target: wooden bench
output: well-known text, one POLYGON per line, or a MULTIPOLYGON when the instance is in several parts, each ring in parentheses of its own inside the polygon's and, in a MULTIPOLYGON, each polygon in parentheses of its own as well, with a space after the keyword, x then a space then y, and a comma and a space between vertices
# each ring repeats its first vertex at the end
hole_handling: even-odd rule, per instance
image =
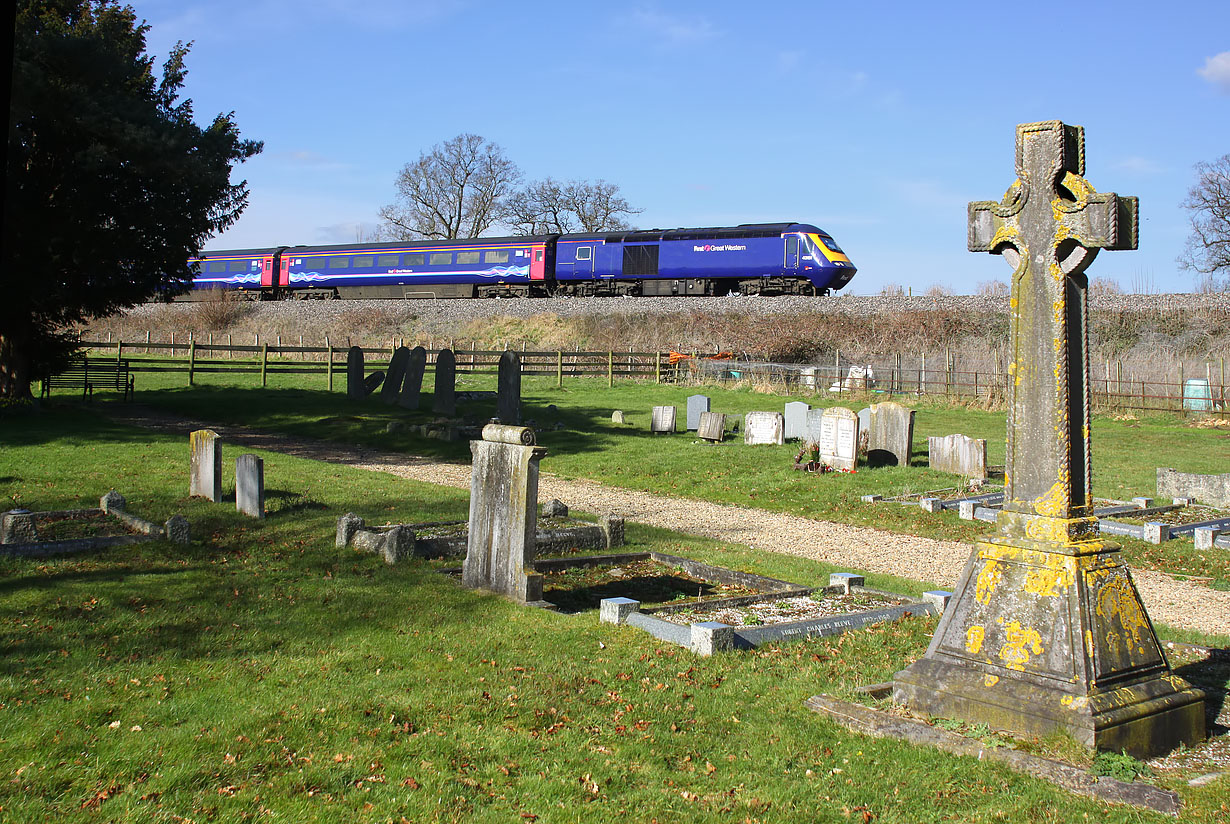
POLYGON ((49 397, 53 388, 81 389, 84 397, 90 397, 95 389, 112 389, 123 393, 123 398, 126 402, 132 398, 134 391, 134 379, 130 372, 129 360, 123 359, 97 359, 81 358, 72 360, 66 368, 57 374, 44 376, 42 380, 41 397, 49 397))

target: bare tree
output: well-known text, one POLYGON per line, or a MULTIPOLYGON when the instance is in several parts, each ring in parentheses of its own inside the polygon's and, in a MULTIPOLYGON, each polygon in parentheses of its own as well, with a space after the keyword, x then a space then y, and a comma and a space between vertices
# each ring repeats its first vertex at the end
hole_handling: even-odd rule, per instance
POLYGON ((594 182, 573 180, 564 183, 548 178, 530 184, 509 199, 504 221, 515 233, 524 234, 613 231, 629 228, 627 218, 640 213, 640 209, 633 209, 620 193, 618 185, 599 180, 594 182))
POLYGON ((1212 162, 1196 164, 1197 182, 1181 205, 1189 210, 1193 232, 1179 261, 1182 268, 1195 271, 1204 276, 1200 289, 1207 291, 1220 289, 1230 291, 1230 153, 1212 162))
POLYGON ((1009 284, 1000 280, 980 281, 977 285, 975 294, 979 296, 988 297, 1006 297, 1010 295, 1011 290, 1009 284))
POLYGON ((468 132, 437 145, 401 170, 395 182, 397 201, 380 209, 382 235, 397 240, 420 239, 445 239, 480 236, 499 220, 505 207, 505 199, 521 179, 519 170, 498 145, 468 132))

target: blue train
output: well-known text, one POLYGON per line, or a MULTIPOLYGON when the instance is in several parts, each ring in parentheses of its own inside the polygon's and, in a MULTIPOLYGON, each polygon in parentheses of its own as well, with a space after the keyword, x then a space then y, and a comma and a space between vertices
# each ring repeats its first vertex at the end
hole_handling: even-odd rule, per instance
POLYGON ((609 232, 329 246, 303 246, 207 252, 189 262, 195 273, 193 290, 185 299, 200 299, 212 289, 232 290, 259 299, 384 299, 628 295, 652 296, 750 294, 823 295, 844 287, 857 270, 832 237, 812 224, 776 223, 730 227, 609 232))

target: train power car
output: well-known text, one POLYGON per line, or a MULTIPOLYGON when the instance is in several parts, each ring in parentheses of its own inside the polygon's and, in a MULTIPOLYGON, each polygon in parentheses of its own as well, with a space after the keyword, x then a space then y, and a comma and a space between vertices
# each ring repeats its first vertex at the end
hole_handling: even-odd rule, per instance
POLYGON ((303 246, 207 252, 190 262, 196 274, 188 300, 199 299, 218 288, 261 299, 389 298, 393 299, 525 296, 790 294, 819 296, 842 288, 858 271, 829 234, 810 224, 778 223, 729 227, 612 232, 324 246, 303 246))

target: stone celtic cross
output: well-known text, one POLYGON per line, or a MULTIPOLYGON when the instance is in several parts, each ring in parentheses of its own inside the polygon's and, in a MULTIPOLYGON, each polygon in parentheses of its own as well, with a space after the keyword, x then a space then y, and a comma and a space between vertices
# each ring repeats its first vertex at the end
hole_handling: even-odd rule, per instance
POLYGON ((1124 250, 1137 248, 1137 198, 1096 193, 1085 178, 1084 128, 1051 121, 1019 125, 1016 134, 1016 179, 1000 202, 984 201, 969 203, 968 250, 1001 254, 1013 268, 1011 300, 1011 351, 1005 510, 1010 515, 1000 521, 1005 534, 1052 539, 1078 539, 1093 529, 1089 447, 1086 279, 1083 273, 1100 249, 1124 250))
POLYGON ((1097 193, 1084 179, 1084 129, 1052 121, 1018 126, 1016 136, 1016 179, 1001 201, 970 203, 968 249, 1000 254, 1012 265, 1010 403, 1008 411, 1005 503, 994 534, 977 542, 924 657, 894 675, 894 700, 935 716, 958 717, 1030 735, 1063 730, 1086 745, 1147 757, 1202 740, 1204 733, 1203 694, 1172 673, 1117 547, 1099 538, 1091 491, 1086 288, 1085 270, 1099 251, 1137 248, 1137 199, 1097 193))

